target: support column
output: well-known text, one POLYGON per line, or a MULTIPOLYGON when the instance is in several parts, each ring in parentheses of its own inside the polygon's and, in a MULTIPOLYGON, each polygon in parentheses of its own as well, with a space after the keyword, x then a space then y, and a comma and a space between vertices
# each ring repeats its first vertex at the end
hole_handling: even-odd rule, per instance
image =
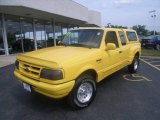
POLYGON ((46 28, 45 24, 47 23, 43 22, 44 24, 44 31, 45 39, 45 43, 46 49, 48 47, 47 43, 47 39, 46 35, 47 33, 46 32, 46 28))
POLYGON ((55 33, 55 20, 53 18, 53 29, 54 41, 54 46, 56 46, 56 42, 55 33))
POLYGON ((22 33, 23 35, 22 30, 21 17, 19 17, 19 23, 21 35, 20 34, 21 40, 22 51, 24 54, 24 41, 22 40, 25 40, 21 37, 23 37, 22 33))
POLYGON ((33 31, 34 43, 35 50, 37 50, 37 44, 36 35, 35 22, 33 18, 33 31))
POLYGON ((61 40, 62 42, 63 34, 63 28, 62 23, 60 27, 61 27, 61 40))
POLYGON ((2 32, 3 36, 3 38, 5 51, 5 55, 9 55, 8 44, 7 37, 6 28, 5 21, 5 17, 3 13, 2 14, 2 28, 3 26, 2 30, 3 34, 2 32))

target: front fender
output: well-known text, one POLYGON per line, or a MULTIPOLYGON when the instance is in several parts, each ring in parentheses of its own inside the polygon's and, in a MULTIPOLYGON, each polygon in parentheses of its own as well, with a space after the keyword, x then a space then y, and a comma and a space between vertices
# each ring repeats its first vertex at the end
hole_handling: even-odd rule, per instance
POLYGON ((76 64, 72 65, 68 66, 70 67, 65 67, 64 72, 65 70, 65 77, 64 81, 74 80, 78 77, 83 73, 88 70, 94 70, 96 72, 97 71, 96 66, 95 67, 93 63, 93 65, 84 63, 83 64, 79 64, 75 65, 76 64))

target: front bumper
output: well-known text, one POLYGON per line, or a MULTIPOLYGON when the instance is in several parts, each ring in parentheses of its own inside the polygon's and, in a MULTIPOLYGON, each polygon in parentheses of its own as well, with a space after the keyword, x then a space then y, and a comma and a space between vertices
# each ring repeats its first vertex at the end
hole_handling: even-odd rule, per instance
POLYGON ((40 81, 34 80, 30 78, 20 74, 20 73, 15 70, 14 73, 14 75, 18 78, 20 82, 23 82, 28 84, 31 85, 32 90, 33 90, 46 96, 57 99, 58 98, 62 98, 68 95, 72 89, 75 83, 75 80, 70 81, 65 83, 55 85, 46 83, 40 81))

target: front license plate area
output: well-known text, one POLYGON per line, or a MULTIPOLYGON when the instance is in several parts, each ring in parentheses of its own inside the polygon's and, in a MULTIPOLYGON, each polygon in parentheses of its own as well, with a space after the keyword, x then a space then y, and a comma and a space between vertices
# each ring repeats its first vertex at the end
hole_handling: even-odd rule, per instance
POLYGON ((28 83, 23 83, 23 85, 24 89, 28 91, 29 92, 31 92, 31 88, 30 85, 26 84, 28 83))

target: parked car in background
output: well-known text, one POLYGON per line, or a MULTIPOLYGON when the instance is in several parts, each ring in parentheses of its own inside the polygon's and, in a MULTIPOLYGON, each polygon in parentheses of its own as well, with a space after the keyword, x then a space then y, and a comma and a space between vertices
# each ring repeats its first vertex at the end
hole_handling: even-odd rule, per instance
POLYGON ((157 50, 160 50, 160 35, 155 35, 157 36, 149 36, 145 38, 142 39, 141 42, 142 47, 146 48, 150 48, 148 47, 153 48, 157 50))

